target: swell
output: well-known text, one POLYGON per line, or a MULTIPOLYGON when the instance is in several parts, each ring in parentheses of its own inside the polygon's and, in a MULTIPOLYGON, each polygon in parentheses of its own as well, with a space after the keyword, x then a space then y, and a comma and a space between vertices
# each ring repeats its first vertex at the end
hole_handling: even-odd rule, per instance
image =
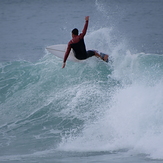
POLYGON ((1 64, 1 104, 0 102, 1 114, 0 128, 1 134, 1 145, 2 149, 8 148, 7 153, 3 152, 2 154, 13 153, 12 149, 17 145, 15 149, 15 153, 30 153, 33 149, 38 151, 52 148, 56 148, 60 150, 93 151, 111 151, 125 149, 134 152, 140 149, 144 153, 149 154, 153 157, 158 158, 160 150, 154 144, 157 144, 163 134, 162 125, 162 95, 161 91, 163 82, 162 75, 163 64, 161 55, 139 53, 141 54, 121 53, 118 48, 112 54, 112 58, 113 62, 107 64, 102 62, 94 57, 82 64, 68 62, 66 69, 61 69, 62 61, 49 54, 44 56, 42 59, 35 63, 20 61, 9 62, 1 64), (152 138, 154 143, 149 146, 147 144, 152 138), (156 147, 156 153, 152 152, 156 147))

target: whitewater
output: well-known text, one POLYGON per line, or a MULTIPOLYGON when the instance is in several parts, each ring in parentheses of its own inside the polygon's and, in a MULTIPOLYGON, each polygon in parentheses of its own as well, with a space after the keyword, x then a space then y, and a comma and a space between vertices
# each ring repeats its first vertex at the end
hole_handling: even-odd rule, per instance
MULTIPOLYGON (((23 56, 23 49, 30 46, 24 43, 21 49, 15 47, 17 52, 22 49, 22 56, 17 53, 10 58, 10 54, 5 51, 1 51, 0 76, 0 162, 26 162, 40 162, 38 163, 53 162, 57 163, 62 162, 68 163, 75 162, 99 162, 103 163, 108 162, 122 163, 131 162, 163 162, 163 74, 163 56, 161 52, 160 44, 157 44, 157 49, 144 45, 141 52, 132 48, 124 37, 117 32, 115 35, 115 27, 108 24, 96 24, 91 26, 91 19, 90 26, 87 34, 85 40, 87 47, 107 53, 110 57, 110 61, 106 63, 94 57, 90 58, 83 63, 67 62, 66 68, 62 69, 62 60, 47 52, 45 48, 48 44, 67 43, 70 37, 67 28, 73 26, 66 22, 68 27, 64 28, 62 25, 63 34, 68 33, 65 37, 67 41, 62 42, 60 37, 56 31, 57 40, 53 41, 47 38, 41 41, 43 48, 41 55, 38 46, 24 53, 30 56, 23 56), (32 56, 34 51, 38 52, 36 56, 32 56)), ((45 1, 40 1, 39 5, 36 0, 28 4, 22 2, 18 5, 14 0, 12 4, 7 1, 11 6, 11 10, 13 10, 13 5, 20 10, 26 6, 33 8, 35 5, 40 8, 45 7, 44 11, 51 12, 52 12, 52 6, 49 11, 46 9, 54 3, 58 14, 58 7, 64 8, 68 4, 67 14, 72 7, 67 1, 55 1, 45 5, 45 1)), ((88 8, 93 6, 99 14, 107 20, 111 20, 114 14, 110 11, 115 4, 115 9, 119 4, 118 2, 106 1, 90 1, 93 3, 88 3, 88 8), (110 10, 106 10, 108 5, 111 5, 110 10)), ((78 22, 83 28, 84 22, 84 13, 79 13, 78 22)), ((77 3, 74 1, 73 6, 84 6, 86 2, 81 1, 77 3)), ((19 45, 19 41, 10 41, 12 48, 15 42, 19 45)), ((96 15, 91 12, 90 14, 95 20, 96 15)), ((126 5, 131 3, 126 0, 126 5)), ((135 41, 138 39, 135 33, 135 41)), ((86 7, 85 12, 89 14, 86 7)), ((81 9, 77 8, 74 12, 81 9)), ((145 2, 140 5, 146 5, 145 2)), ((135 6, 134 0, 132 5, 135 6)), ((40 22, 44 20, 44 16, 40 22)), ((51 31, 53 27, 49 27, 51 31)), ((97 17, 98 21, 101 19, 97 17)), ((47 21, 45 23, 47 27, 47 21)))

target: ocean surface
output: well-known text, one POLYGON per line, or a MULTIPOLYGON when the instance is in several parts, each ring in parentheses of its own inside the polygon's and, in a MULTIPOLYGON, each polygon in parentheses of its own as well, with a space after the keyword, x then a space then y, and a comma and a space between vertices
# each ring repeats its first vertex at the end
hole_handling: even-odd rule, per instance
POLYGON ((0 163, 100 163, 163 163, 163 19, 163 0, 157 0, 45 0, 0 0, 0 112, 0 163), (81 32, 85 22, 84 17, 90 15, 89 25, 85 41, 87 48, 97 50, 109 54, 110 60, 107 64, 94 57, 90 58, 82 63, 78 63, 67 61, 66 69, 62 69, 62 60, 47 52, 46 47, 50 45, 59 44, 67 44, 71 38, 71 29, 78 28, 81 32))

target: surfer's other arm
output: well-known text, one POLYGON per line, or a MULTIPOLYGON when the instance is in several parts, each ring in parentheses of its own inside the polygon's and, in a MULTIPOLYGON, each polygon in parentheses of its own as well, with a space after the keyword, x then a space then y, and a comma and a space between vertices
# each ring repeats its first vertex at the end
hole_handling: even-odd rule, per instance
POLYGON ((67 47, 66 53, 65 53, 64 57, 63 64, 62 68, 64 68, 66 64, 66 61, 68 57, 71 50, 71 47, 70 42, 67 47))

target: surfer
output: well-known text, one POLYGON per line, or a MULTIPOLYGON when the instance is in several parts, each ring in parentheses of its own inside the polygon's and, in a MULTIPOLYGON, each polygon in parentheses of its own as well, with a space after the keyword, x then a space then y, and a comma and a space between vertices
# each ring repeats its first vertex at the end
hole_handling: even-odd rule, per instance
POLYGON ((73 49, 75 57, 80 60, 83 60, 93 56, 95 56, 102 59, 103 60, 107 62, 108 62, 108 55, 101 53, 100 55, 97 51, 93 50, 90 50, 86 51, 86 49, 84 41, 84 37, 87 31, 89 19, 89 16, 86 16, 85 19, 85 23, 82 33, 78 35, 79 32, 77 28, 74 28, 72 31, 72 40, 69 41, 67 49, 64 56, 63 64, 62 68, 64 68, 66 64, 66 61, 68 57, 72 47, 72 49, 73 49))

